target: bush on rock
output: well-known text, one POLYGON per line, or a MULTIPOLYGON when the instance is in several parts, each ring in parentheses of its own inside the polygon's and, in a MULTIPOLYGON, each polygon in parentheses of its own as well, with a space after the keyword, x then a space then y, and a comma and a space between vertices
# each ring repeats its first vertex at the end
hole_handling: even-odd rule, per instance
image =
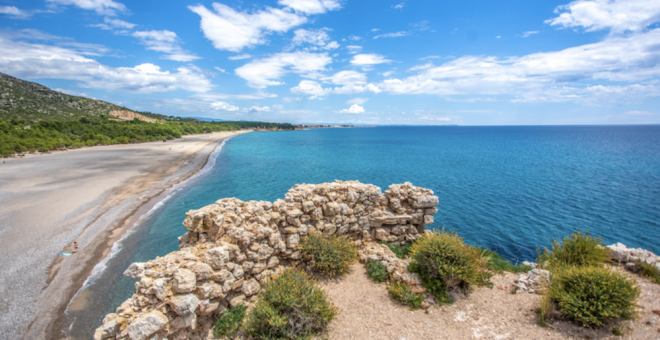
POLYGON ((238 305, 225 311, 219 315, 216 319, 214 323, 213 333, 216 338, 223 336, 230 336, 238 330, 242 323, 246 313, 247 308, 243 305, 238 305))
POLYGON ((583 234, 579 230, 568 237, 563 239, 562 244, 555 240, 552 246, 552 252, 545 247, 538 257, 537 261, 541 266, 546 267, 579 266, 600 266, 606 261, 610 259, 610 251, 605 246, 600 237, 595 238, 589 235, 589 231, 583 234))
POLYGON ((411 310, 415 310, 421 308, 421 304, 424 300, 423 294, 414 291, 409 285, 405 284, 393 284, 388 287, 389 294, 392 298, 408 306, 411 310))
POLYGON ((565 317, 575 321, 585 327, 597 327, 609 320, 617 318, 628 319, 634 317, 636 305, 635 301, 641 291, 634 285, 634 281, 617 272, 601 267, 571 267, 557 271, 549 292, 551 298, 557 304, 559 312, 565 317))
POLYGON ((417 240, 410 249, 410 256, 412 260, 409 270, 418 273, 425 288, 441 302, 451 302, 446 293, 456 291, 465 295, 469 294, 472 285, 490 285, 490 274, 480 251, 464 243, 463 239, 453 232, 435 232, 417 240))
POLYGON ((289 269, 268 283, 264 286, 257 303, 249 317, 246 329, 249 335, 259 339, 306 339, 322 331, 334 317, 336 313, 336 309, 328 300, 325 292, 316 286, 302 271, 295 269, 289 269))
POLYGON ((367 261, 366 266, 367 273, 370 278, 378 282, 383 282, 387 280, 388 274, 385 267, 381 262, 372 260, 371 259, 367 261))
POLYGON ((335 235, 331 235, 327 236, 320 233, 312 233, 302 239, 300 243, 302 256, 305 260, 310 261, 314 268, 323 274, 333 276, 346 273, 351 264, 357 259, 357 251, 351 241, 344 237, 339 237, 335 235))

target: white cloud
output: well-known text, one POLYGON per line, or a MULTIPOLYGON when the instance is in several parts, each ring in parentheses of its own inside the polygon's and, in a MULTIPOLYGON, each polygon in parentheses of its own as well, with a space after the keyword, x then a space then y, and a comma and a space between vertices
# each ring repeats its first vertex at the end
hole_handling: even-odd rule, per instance
POLYGON ((650 25, 656 22, 660 21, 660 1, 654 0, 579 0, 556 8, 554 12, 560 15, 558 17, 546 20, 546 23, 563 28, 576 28, 581 27, 588 31, 595 31, 605 29, 610 29, 615 33, 621 33, 627 31, 641 31, 646 29, 650 25))
POLYGON ((263 59, 254 60, 249 63, 238 68, 235 71, 237 75, 247 80, 250 87, 257 88, 264 88, 268 86, 281 85, 283 82, 276 81, 288 73, 292 72, 309 77, 319 77, 319 72, 324 70, 326 65, 332 63, 332 58, 325 53, 293 52, 295 53, 279 53, 263 59))
POLYGON ((229 112, 237 111, 241 108, 238 107, 222 101, 217 101, 210 104, 211 108, 218 110, 231 111, 229 112))
POLYGON ((283 97, 282 100, 287 103, 295 102, 303 100, 303 98, 299 97, 283 97))
POLYGON ((410 34, 408 31, 401 31, 397 32, 389 33, 377 35, 372 39, 386 38, 390 38, 401 37, 406 36, 410 34))
POLYGON ((280 9, 276 9, 271 7, 251 13, 244 11, 239 12, 226 5, 218 3, 213 3, 214 13, 202 5, 188 6, 190 10, 201 16, 200 26, 206 38, 210 40, 216 49, 238 52, 245 48, 266 43, 265 36, 273 32, 283 33, 308 21, 305 16, 280 9))
POLYGON ((380 30, 379 28, 375 28, 370 31, 372 32, 376 32, 380 30))
POLYGON ((310 95, 310 99, 314 99, 320 97, 324 97, 332 93, 332 89, 328 88, 323 88, 318 82, 309 80, 302 80, 298 86, 291 88, 291 92, 299 94, 310 95))
POLYGON ((381 74, 385 77, 388 77, 394 73, 394 71, 388 71, 381 74))
POLYGON ((391 61, 382 56, 377 54, 358 54, 353 57, 350 63, 354 65, 360 66, 373 65, 392 62, 391 61))
POLYGON ((357 104, 352 104, 348 109, 344 109, 337 112, 339 113, 358 114, 366 112, 365 111, 365 109, 361 106, 357 104))
POLYGON ((522 37, 525 38, 526 38, 532 35, 537 34, 540 32, 538 31, 526 31, 525 33, 524 31, 522 37))
POLYGON ((368 101, 370 99, 364 98, 354 98, 352 99, 347 101, 346 103, 350 105, 351 104, 355 104, 362 105, 368 101))
POLYGON ((349 50, 348 53, 351 54, 356 54, 360 52, 362 48, 362 46, 350 45, 345 47, 349 50))
POLYGON ((299 29, 294 32, 294 37, 292 41, 293 45, 302 45, 306 43, 310 44, 315 45, 325 50, 329 50, 338 48, 339 44, 335 41, 330 41, 330 36, 326 33, 331 29, 325 28, 317 30, 311 30, 299 29))
POLYGON ((78 87, 105 89, 103 90, 118 90, 142 93, 161 92, 177 90, 184 90, 198 92, 205 92, 210 90, 212 86, 210 82, 198 69, 191 67, 178 67, 175 72, 161 71, 159 66, 147 63, 131 67, 111 67, 84 56, 84 51, 78 51, 83 48, 89 48, 88 44, 81 44, 73 42, 59 42, 72 44, 73 48, 67 48, 56 46, 17 41, 15 36, 0 34, 0 69, 4 72, 23 79, 40 79, 47 78, 72 80, 79 81, 78 87))
POLYGON ((15 19, 26 19, 28 18, 33 14, 29 12, 24 10, 18 9, 17 7, 13 6, 0 6, 0 14, 5 14, 10 16, 15 19))
POLYGON ((263 106, 261 107, 257 106, 253 106, 249 108, 246 108, 243 110, 249 113, 260 112, 270 112, 271 110, 271 108, 267 106, 263 106))
POLYGON ((340 9, 341 7, 340 3, 335 0, 279 0, 278 2, 279 4, 290 8, 298 12, 308 14, 317 14, 324 13, 327 11, 340 9))
POLYGON ((441 59, 442 57, 435 55, 430 55, 432 56, 423 57, 418 59, 418 60, 423 61, 431 59, 441 59))
POLYGON ((465 56, 436 67, 428 68, 417 75, 403 79, 388 79, 377 86, 386 92, 400 94, 475 95, 513 95, 520 101, 575 101, 593 105, 599 104, 594 98, 601 98, 603 102, 626 101, 636 101, 640 98, 657 95, 658 86, 640 84, 603 86, 592 83, 597 81, 618 82, 633 82, 649 80, 660 77, 660 49, 657 42, 660 41, 660 29, 655 29, 648 32, 635 34, 623 37, 610 36, 601 42, 569 48, 560 51, 536 53, 520 57, 505 58, 465 56))
POLYGON ((635 116, 644 116, 653 115, 656 113, 652 113, 647 111, 627 111, 629 112, 625 112, 624 115, 635 116))
POLYGON ((112 0, 45 0, 51 4, 60 5, 74 5, 80 8, 87 10, 92 10, 101 15, 107 15, 111 16, 116 15, 116 12, 124 12, 128 10, 122 3, 116 2, 112 0))
POLYGON ((239 55, 232 56, 227 58, 230 60, 234 60, 232 61, 239 60, 240 60, 252 58, 253 57, 249 54, 241 54, 239 55))
POLYGON ((113 19, 108 17, 104 17, 104 23, 91 25, 89 26, 94 27, 98 27, 105 30, 122 29, 131 29, 138 25, 118 19, 113 19))
POLYGON ((199 93, 192 96, 190 98, 201 101, 207 102, 211 102, 221 100, 256 100, 270 98, 276 98, 278 95, 274 94, 258 91, 260 92, 256 92, 247 94, 237 94, 215 93, 199 93))
POLYGON ((427 64, 419 65, 415 66, 409 69, 409 71, 414 71, 427 69, 436 66, 432 63, 425 63, 427 64))
POLYGON ((362 37, 357 36, 353 35, 351 35, 350 37, 349 35, 349 40, 357 41, 362 40, 362 37))
POLYGON ((226 70, 218 67, 214 67, 215 69, 222 73, 226 73, 226 70))
POLYGON ((84 97, 88 97, 89 96, 85 93, 67 89, 56 88, 52 90, 74 96, 84 97))
POLYGON ((393 8, 398 9, 402 9, 405 5, 405 3, 403 2, 401 3, 400 3, 396 5, 392 6, 393 8))
POLYGON ((343 85, 359 85, 366 84, 367 80, 366 75, 362 73, 350 70, 352 71, 341 71, 335 74, 329 78, 334 84, 343 85))
POLYGON ((166 59, 184 62, 200 59, 201 58, 183 50, 179 45, 179 42, 176 33, 166 30, 152 30, 150 31, 137 31, 132 33, 131 35, 139 39, 141 43, 147 46, 147 49, 166 54, 162 57, 166 59))

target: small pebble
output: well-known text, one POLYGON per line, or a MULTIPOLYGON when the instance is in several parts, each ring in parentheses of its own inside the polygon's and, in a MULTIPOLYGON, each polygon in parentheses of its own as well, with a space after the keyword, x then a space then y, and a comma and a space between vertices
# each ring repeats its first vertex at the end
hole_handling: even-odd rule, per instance
POLYGON ((652 325, 658 322, 659 318, 660 317, 653 315, 655 316, 653 316, 646 322, 648 325, 652 325))

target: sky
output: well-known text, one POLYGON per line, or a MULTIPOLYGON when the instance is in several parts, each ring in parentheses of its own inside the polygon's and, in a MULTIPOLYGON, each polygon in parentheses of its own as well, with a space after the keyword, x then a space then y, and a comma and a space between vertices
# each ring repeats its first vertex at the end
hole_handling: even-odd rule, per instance
POLYGON ((42 84, 63 93, 104 100, 136 110, 185 117, 205 117, 218 119, 300 123, 404 124, 417 125, 570 125, 597 124, 660 124, 660 0, 497 1, 345 0, 194 1, 40 0, 0 0, 0 72, 42 84))

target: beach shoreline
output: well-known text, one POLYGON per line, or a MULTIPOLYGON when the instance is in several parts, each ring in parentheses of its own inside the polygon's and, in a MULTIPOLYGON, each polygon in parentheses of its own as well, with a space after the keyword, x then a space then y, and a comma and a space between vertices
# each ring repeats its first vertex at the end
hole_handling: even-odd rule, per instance
POLYGON ((72 298, 77 294, 96 266, 108 256, 114 243, 130 230, 134 219, 147 212, 174 186, 197 174, 205 166, 214 150, 226 139, 247 131, 188 136, 167 143, 159 142, 86 148, 48 154, 41 157, 32 156, 8 161, 0 174, 0 184, 7 189, 0 193, 0 204, 5 203, 0 210, 1 233, 0 251, 3 255, 0 284, 0 338, 61 339, 66 309, 72 298), (73 252, 73 241, 78 241, 79 251, 71 256, 58 256, 57 252, 73 252))

